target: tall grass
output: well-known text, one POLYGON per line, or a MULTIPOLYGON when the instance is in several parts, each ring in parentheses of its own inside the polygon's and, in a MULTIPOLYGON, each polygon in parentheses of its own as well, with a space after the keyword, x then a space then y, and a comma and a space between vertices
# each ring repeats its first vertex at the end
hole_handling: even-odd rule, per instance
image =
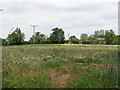
POLYGON ((3 88, 54 88, 55 84, 55 82, 59 82, 57 86, 61 86, 60 88, 66 87, 69 88, 117 88, 118 86, 118 71, 117 67, 118 61, 118 46, 114 46, 110 45, 111 46, 103 45, 95 45, 97 46, 91 45, 24 45, 22 46, 7 46, 3 47, 3 58, 2 56, 3 62, 3 88), (63 80, 64 85, 58 85, 62 83, 59 79, 63 80), (59 81, 55 81, 53 80, 58 80, 59 81), (57 78, 55 79, 52 78, 57 78))

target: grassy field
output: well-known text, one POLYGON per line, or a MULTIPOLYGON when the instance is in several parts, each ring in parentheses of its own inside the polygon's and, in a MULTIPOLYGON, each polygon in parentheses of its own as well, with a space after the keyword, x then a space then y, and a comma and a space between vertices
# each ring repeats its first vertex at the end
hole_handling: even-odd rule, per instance
POLYGON ((3 50, 3 66, 2 64, 3 71, 2 69, 3 75, 3 88, 117 88, 118 86, 118 46, 114 46, 110 45, 111 46, 103 45, 28 45, 22 46, 7 46, 2 48, 3 50))

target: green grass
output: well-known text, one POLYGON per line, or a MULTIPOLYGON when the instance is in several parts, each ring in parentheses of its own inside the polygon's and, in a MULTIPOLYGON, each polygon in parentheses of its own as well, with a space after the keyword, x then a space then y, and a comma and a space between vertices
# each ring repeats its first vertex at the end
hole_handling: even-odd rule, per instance
POLYGON ((79 76, 73 79, 73 78, 69 80, 67 84, 66 85, 67 88, 114 88, 112 87, 116 88, 118 87, 118 83, 117 81, 118 77, 116 73, 118 73, 114 70, 112 70, 112 71, 97 67, 92 67, 90 68, 81 74, 79 72, 79 76))
POLYGON ((75 44, 77 45, 33 45, 13 46, 6 46, 2 47, 3 51, 2 55, 3 63, 2 67, 3 69, 3 88, 117 88, 118 86, 118 71, 117 67, 118 61, 118 47, 120 46, 114 45, 81 45, 75 44))

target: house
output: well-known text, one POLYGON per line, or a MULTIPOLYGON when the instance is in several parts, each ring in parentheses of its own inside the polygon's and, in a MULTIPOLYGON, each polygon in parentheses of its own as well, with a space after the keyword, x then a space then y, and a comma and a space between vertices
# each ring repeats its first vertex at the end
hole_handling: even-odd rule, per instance
POLYGON ((106 42, 105 38, 97 38, 96 40, 101 42, 102 43, 106 43, 106 42))
POLYGON ((95 40, 100 41, 105 41, 105 38, 98 38, 95 40))

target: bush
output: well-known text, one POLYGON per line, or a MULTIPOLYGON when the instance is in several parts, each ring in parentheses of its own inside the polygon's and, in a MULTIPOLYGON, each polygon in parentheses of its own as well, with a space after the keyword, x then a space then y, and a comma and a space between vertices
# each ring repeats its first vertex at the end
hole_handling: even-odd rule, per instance
POLYGON ((23 44, 25 45, 32 44, 32 42, 28 41, 24 41, 23 44))
POLYGON ((6 39, 2 39, 2 45, 4 46, 8 46, 9 44, 7 40, 6 39))

